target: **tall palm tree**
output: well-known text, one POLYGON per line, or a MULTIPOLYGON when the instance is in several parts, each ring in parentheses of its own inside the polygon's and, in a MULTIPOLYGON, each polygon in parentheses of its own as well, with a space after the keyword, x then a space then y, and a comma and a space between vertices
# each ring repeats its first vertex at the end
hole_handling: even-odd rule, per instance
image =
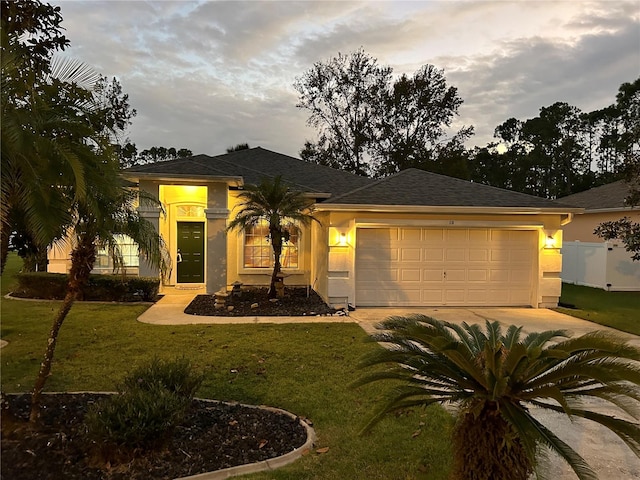
POLYGON ((273 180, 263 177, 259 185, 246 185, 244 190, 238 195, 242 202, 236 207, 240 209, 237 214, 227 227, 227 231, 238 229, 243 230, 255 226, 263 220, 269 223, 269 238, 272 246, 274 257, 274 266, 271 278, 269 293, 270 298, 275 298, 277 294, 275 286, 277 277, 281 270, 281 258, 283 241, 288 241, 293 233, 299 232, 299 225, 308 225, 313 221, 317 221, 312 212, 312 202, 300 192, 291 189, 282 183, 282 176, 277 176, 273 180))
POLYGON ((30 50, 23 45, 17 32, 9 33, 4 16, 2 22, 2 82, 0 90, 2 114, 0 209, 1 228, 0 233, 0 270, 4 269, 10 234, 15 227, 12 218, 20 218, 30 237, 41 247, 46 246, 60 231, 60 226, 71 222, 67 193, 52 187, 62 181, 70 185, 77 196, 82 196, 86 191, 84 181, 84 165, 94 154, 92 145, 98 133, 91 119, 100 109, 92 100, 91 88, 99 77, 93 70, 77 61, 65 60, 46 64, 40 71, 33 68, 30 50))
POLYGON ((363 366, 386 365, 386 369, 376 371, 359 380, 356 385, 382 380, 400 381, 386 401, 374 413, 364 430, 369 429, 388 412, 414 406, 426 406, 436 403, 457 405, 458 414, 453 433, 454 463, 452 479, 525 480, 535 471, 537 449, 543 446, 559 454, 571 467, 580 479, 596 479, 596 475, 581 456, 532 415, 530 407, 564 413, 571 417, 580 417, 602 424, 620 437, 636 455, 640 457, 640 426, 608 414, 598 413, 584 407, 582 400, 593 398, 612 404, 636 419, 640 418, 640 350, 616 335, 602 331, 571 338, 562 329, 522 335, 522 327, 510 326, 504 335, 498 322, 487 322, 484 330, 478 325, 454 324, 415 314, 405 317, 390 317, 379 326, 380 332, 373 335, 372 339, 388 347, 375 352, 363 361, 363 366))
POLYGON ((152 205, 162 208, 155 198, 146 196, 125 186, 117 174, 119 161, 112 156, 88 166, 87 171, 88 185, 93 193, 76 201, 73 211, 75 220, 73 225, 66 233, 66 240, 72 244, 71 265, 64 299, 53 321, 44 357, 33 388, 30 417, 32 423, 37 422, 40 414, 40 397, 47 379, 50 374, 59 332, 62 325, 80 292, 89 280, 89 276, 95 264, 98 248, 106 248, 117 266, 122 264, 122 255, 118 247, 117 238, 121 235, 127 235, 135 242, 148 263, 160 270, 162 275, 169 270, 169 257, 164 241, 151 222, 139 216, 137 209, 138 205, 152 205))

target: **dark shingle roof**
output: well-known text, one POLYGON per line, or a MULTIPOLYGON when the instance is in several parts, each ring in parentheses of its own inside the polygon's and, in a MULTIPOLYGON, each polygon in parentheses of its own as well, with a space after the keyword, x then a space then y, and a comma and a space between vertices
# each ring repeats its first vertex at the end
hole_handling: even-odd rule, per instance
POLYGON ((409 169, 377 181, 332 168, 310 163, 279 153, 257 147, 216 156, 201 155, 132 167, 124 171, 125 175, 133 178, 144 175, 176 177, 242 177, 245 184, 258 184, 263 177, 274 177, 280 175, 286 182, 307 193, 326 193, 332 196, 322 204, 424 206, 514 207, 519 208, 570 208, 567 203, 563 203, 415 169, 409 169))
POLYGON ((273 177, 281 175, 284 180, 295 186, 302 191, 310 193, 329 193, 333 195, 340 195, 373 182, 371 179, 328 167, 310 163, 279 153, 257 147, 211 157, 207 155, 202 155, 138 166, 125 170, 125 174, 134 176, 138 174, 193 176, 219 176, 242 177, 246 184, 258 184, 263 177, 273 177))
POLYGON ((561 198, 560 201, 566 204, 581 207, 587 210, 592 210, 614 208, 621 208, 625 207, 625 199, 629 194, 629 185, 623 180, 614 182, 561 198))
POLYGON ((449 206, 494 207, 547 208, 562 208, 568 206, 558 202, 529 195, 471 182, 416 169, 407 169, 396 174, 338 197, 333 197, 322 203, 349 204, 419 206, 449 206))

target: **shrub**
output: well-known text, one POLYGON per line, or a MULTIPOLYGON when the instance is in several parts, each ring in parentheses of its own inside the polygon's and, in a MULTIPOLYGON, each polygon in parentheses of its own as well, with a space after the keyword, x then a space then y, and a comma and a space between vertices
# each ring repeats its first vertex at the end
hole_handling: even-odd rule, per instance
POLYGON ((130 373, 123 381, 123 390, 126 391, 139 389, 146 390, 152 390, 159 386, 177 395, 182 398, 192 399, 203 380, 202 375, 194 374, 190 360, 183 357, 170 361, 165 361, 156 357, 148 363, 139 367, 130 373))
POLYGON ((98 402, 86 413, 85 420, 89 439, 93 441, 102 460, 106 462, 114 462, 127 461, 139 451, 157 450, 166 446, 174 430, 183 418, 187 405, 186 400, 157 385, 153 389, 135 389, 110 396, 98 402))
MULTIPOLYGON (((142 277, 123 277, 119 275, 106 275, 94 274, 89 277, 89 282, 83 289, 79 296, 80 300, 95 301, 112 301, 121 302, 144 301, 155 301, 158 295, 160 281, 156 278, 142 277)), ((67 275, 43 272, 27 272, 16 275, 17 285, 13 293, 14 296, 25 298, 37 298, 53 300, 62 300, 66 293, 67 275)))
POLYGON ((194 373, 189 361, 183 358, 172 361, 163 361, 156 358, 150 362, 136 369, 126 376, 118 388, 119 393, 105 398, 94 405, 87 413, 85 420, 88 436, 93 443, 97 455, 100 461, 114 463, 127 462, 139 452, 162 449, 167 445, 175 429, 181 422, 192 401, 195 392, 202 382, 202 376, 194 373))

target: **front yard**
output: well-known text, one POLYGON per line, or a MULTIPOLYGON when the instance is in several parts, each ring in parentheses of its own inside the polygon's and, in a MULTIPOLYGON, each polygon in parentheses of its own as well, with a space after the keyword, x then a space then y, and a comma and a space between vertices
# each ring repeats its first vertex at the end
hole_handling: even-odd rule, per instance
MULTIPOLYGON (((353 390, 348 385, 362 373, 355 367, 362 354, 378 346, 363 341, 366 336, 358 325, 348 324, 152 326, 134 321, 146 307, 138 305, 94 304, 77 304, 73 308, 61 331, 52 376, 46 386, 49 391, 113 390, 115 383, 134 366, 157 355, 166 360, 185 355, 207 376, 197 395, 201 397, 277 406, 312 420, 318 436, 317 449, 291 465, 279 470, 249 476, 253 479, 296 479, 333 480, 337 478, 362 479, 447 479, 451 456, 448 432, 453 424, 451 418, 442 408, 416 409, 386 419, 368 435, 360 438, 357 434, 366 416, 382 394, 381 386, 375 385, 353 390)), ((12 300, 2 298, 1 338, 9 342, 0 352, 2 367, 1 387, 3 392, 25 392, 32 388, 57 302, 12 300)), ((14 256, 2 279, 2 296, 9 291, 11 274, 20 266, 14 256)))
POLYGON ((562 287, 562 296, 560 300, 563 304, 571 305, 576 308, 568 308, 562 307, 556 308, 559 312, 627 332, 640 335, 640 292, 609 292, 605 290, 564 283, 562 287))

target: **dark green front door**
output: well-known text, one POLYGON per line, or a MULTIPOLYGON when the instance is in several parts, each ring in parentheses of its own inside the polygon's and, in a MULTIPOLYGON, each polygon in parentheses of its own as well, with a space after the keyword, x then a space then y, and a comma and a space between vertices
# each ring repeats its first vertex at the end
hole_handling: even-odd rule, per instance
POLYGON ((177 283, 204 283, 204 223, 200 222, 177 222, 177 283))

